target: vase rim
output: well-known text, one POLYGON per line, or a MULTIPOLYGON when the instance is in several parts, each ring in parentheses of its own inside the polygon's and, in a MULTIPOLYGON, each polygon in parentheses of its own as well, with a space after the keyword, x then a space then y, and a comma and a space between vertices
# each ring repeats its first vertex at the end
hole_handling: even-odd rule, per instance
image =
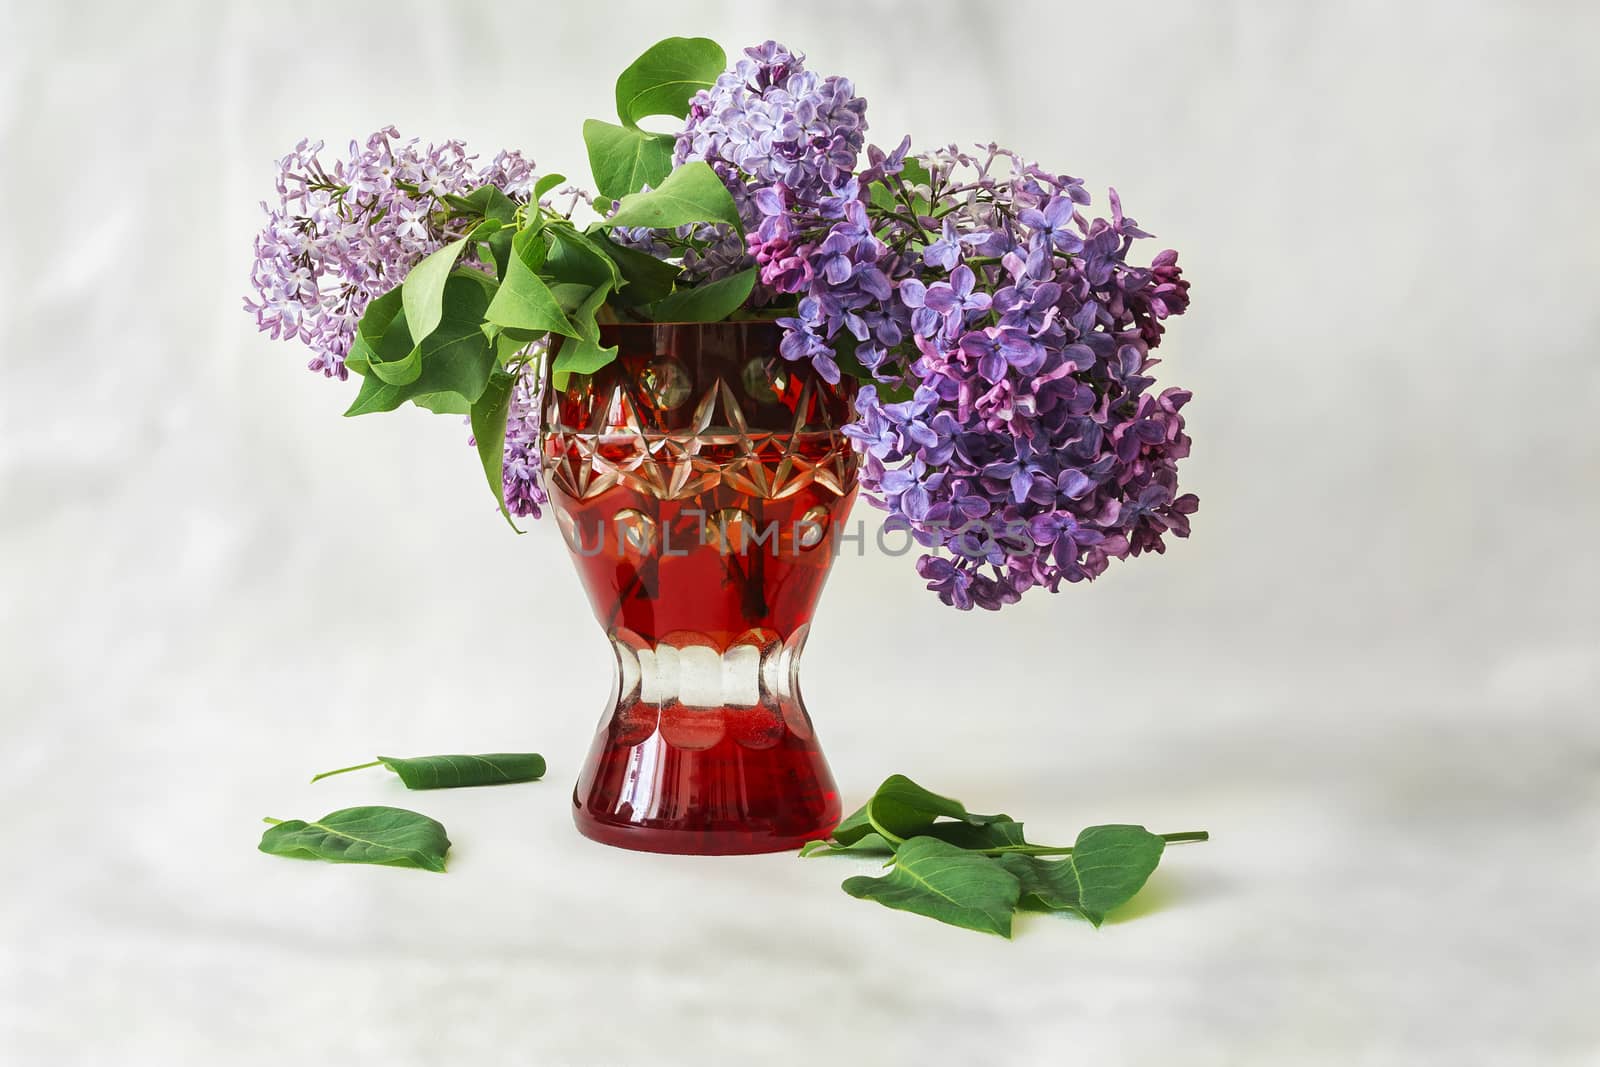
POLYGON ((751 327, 762 327, 781 328, 777 320, 763 319, 750 320, 721 320, 713 322, 688 321, 599 323, 600 329, 620 329, 635 330, 661 328, 683 329, 688 328, 751 327))

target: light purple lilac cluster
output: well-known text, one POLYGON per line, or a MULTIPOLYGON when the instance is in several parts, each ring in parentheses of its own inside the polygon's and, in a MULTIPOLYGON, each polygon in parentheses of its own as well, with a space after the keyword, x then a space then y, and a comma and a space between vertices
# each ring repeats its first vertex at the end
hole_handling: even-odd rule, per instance
POLYGON ((548 499, 543 486, 540 460, 541 400, 542 386, 538 371, 540 364, 535 360, 524 365, 512 390, 508 410, 503 467, 503 495, 508 511, 514 516, 538 519, 548 499))
POLYGON ((502 151, 481 169, 459 140, 423 147, 416 139, 404 140, 393 126, 376 131, 363 143, 351 141, 347 158, 325 165, 319 158, 324 143, 303 140, 278 164, 276 207, 263 203, 268 221, 257 237, 247 310, 255 314, 259 328, 274 337, 302 342, 314 352, 309 368, 343 380, 349 375, 343 363, 367 303, 400 283, 412 266, 451 239, 441 199, 491 183, 512 198, 526 201, 535 182, 534 164, 515 151, 502 151))
MULTIPOLYGON (((417 139, 403 140, 392 125, 349 145, 348 157, 326 165, 319 159, 323 143, 304 141, 278 163, 277 206, 263 204, 268 221, 257 237, 246 310, 255 314, 259 328, 274 337, 302 342, 314 352, 308 368, 342 380, 349 376, 344 362, 361 317, 370 301, 397 285, 418 261, 453 238, 442 197, 465 194, 483 185, 493 185, 519 204, 531 196, 536 180, 533 162, 514 151, 502 151, 481 168, 459 140, 422 147, 417 139)), ((545 498, 539 473, 537 384, 526 373, 513 391, 504 462, 505 501, 512 515, 537 518, 545 498)))
POLYGON ((709 159, 726 181, 746 217, 748 247, 765 288, 797 297, 795 314, 784 319, 783 355, 811 362, 828 381, 838 382, 845 359, 904 399, 887 401, 876 385, 862 386, 850 435, 864 456, 863 488, 896 525, 938 551, 920 558, 918 570, 947 605, 999 609, 1029 590, 1097 577, 1112 559, 1164 549, 1164 535, 1187 536, 1198 498, 1178 491, 1175 465, 1190 451, 1181 410, 1191 394, 1179 389, 1151 392, 1163 320, 1188 308, 1188 286, 1170 249, 1143 266, 1128 261, 1134 240, 1147 237, 1110 193, 1111 219, 1085 217, 1089 196, 1080 179, 1054 174, 991 144, 976 157, 951 148, 908 166, 909 138, 891 152, 868 149, 868 166, 857 172, 866 107, 844 79, 819 79, 785 48, 768 41, 695 99, 678 143, 678 157, 709 159))

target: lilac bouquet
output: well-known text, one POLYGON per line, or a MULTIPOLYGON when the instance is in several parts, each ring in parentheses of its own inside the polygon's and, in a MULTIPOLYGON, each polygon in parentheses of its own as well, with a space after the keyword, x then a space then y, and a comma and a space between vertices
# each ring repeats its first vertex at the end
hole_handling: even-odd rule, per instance
POLYGON ((616 353, 600 343, 598 323, 773 318, 783 327, 782 356, 810 363, 825 380, 858 379, 857 420, 845 430, 861 453, 866 497, 928 550, 917 570, 946 605, 998 609, 1030 589, 1095 578, 1115 559, 1164 550, 1166 534, 1186 538, 1197 497, 1178 491, 1177 464, 1190 450, 1182 412, 1191 394, 1175 387, 1157 391, 1151 373, 1167 317, 1186 311, 1189 287, 1170 249, 1143 261, 1130 253, 1145 233, 1110 191, 1108 218, 1092 214, 1085 184, 992 144, 968 152, 952 146, 913 156, 907 138, 888 151, 866 143, 866 104, 848 79, 808 71, 801 56, 771 41, 748 50, 730 67, 714 42, 671 37, 644 53, 617 81, 618 124, 591 120, 583 125, 597 197, 507 151, 480 168, 457 141, 423 147, 385 128, 329 168, 304 141, 280 163, 277 206, 268 206, 246 305, 264 331, 309 345, 312 369, 343 379, 353 369, 364 379, 350 415, 406 404, 468 415, 489 483, 507 516, 539 516, 538 420, 541 383, 600 368, 616 353), (638 121, 656 114, 683 120, 676 135, 644 131, 638 121), (572 217, 587 206, 600 217, 581 229, 572 217))

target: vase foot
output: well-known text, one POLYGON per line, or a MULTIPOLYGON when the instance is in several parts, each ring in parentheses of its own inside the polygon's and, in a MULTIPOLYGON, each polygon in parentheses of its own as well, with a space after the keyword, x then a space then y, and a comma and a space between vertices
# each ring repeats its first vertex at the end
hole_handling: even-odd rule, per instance
POLYGON ((795 849, 810 840, 826 837, 841 818, 840 802, 835 783, 814 737, 801 737, 787 727, 748 737, 740 729, 756 709, 709 709, 692 712, 692 722, 674 731, 666 714, 663 726, 637 742, 616 719, 601 730, 574 794, 574 818, 580 833, 601 843, 626 849, 679 854, 718 855, 762 853, 795 849))

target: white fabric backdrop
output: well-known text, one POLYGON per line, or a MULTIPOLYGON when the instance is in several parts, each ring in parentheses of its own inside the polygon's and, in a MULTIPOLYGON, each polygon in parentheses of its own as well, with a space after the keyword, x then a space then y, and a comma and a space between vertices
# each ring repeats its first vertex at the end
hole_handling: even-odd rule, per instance
POLYGON ((1597 409, 1597 8, 1585 3, 890 4, 5 3, 0 31, 0 186, 7 206, 0 361, 0 843, 0 1031, 17 1064, 900 1062, 1565 1065, 1600 1063, 1600 934, 1593 918, 1600 824, 1597 409), (349 389, 303 372, 298 351, 256 336, 238 305, 272 160, 304 134, 340 144, 377 126, 530 151, 546 169, 584 174, 579 120, 610 111, 610 79, 644 45, 672 33, 708 33, 733 49, 775 35, 859 83, 877 141, 1000 141, 1123 194, 1133 215, 1183 253, 1196 305, 1171 331, 1165 379, 1194 389, 1188 484, 1203 497, 1194 539, 1053 599, 1040 595, 998 617, 938 610, 902 559, 845 558, 835 570, 807 657, 806 694, 849 805, 895 770, 1061 838, 1096 820, 1213 830, 1212 844, 1174 849, 1126 923, 1026 920, 1010 944, 846 898, 836 887, 852 863, 777 856, 716 861, 634 855, 590 845, 570 828, 567 793, 608 686, 609 657, 551 527, 513 538, 487 505, 462 426, 417 414, 344 421, 349 389), (304 817, 360 801, 424 806, 457 837, 449 875, 291 863, 254 852, 259 816, 304 817), (548 754, 551 778, 538 786, 413 797, 373 776, 305 785, 308 774, 370 753, 528 749, 548 754))

